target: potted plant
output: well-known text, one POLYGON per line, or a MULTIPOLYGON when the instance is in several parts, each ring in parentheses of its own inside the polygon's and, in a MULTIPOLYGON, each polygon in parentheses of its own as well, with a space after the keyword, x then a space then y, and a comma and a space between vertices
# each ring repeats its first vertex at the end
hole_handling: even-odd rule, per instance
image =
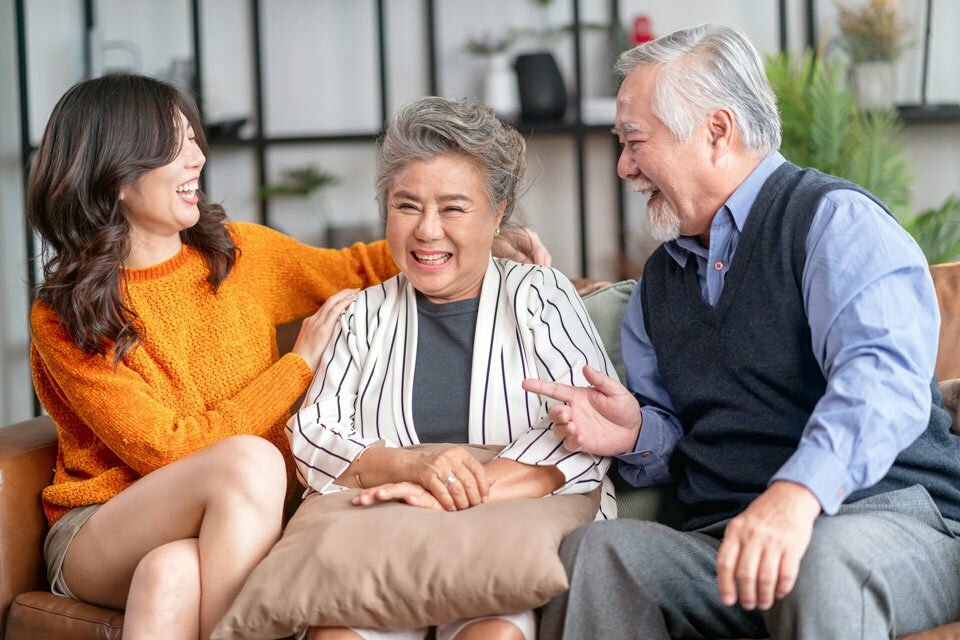
POLYGON ((855 182, 885 202, 917 242, 931 264, 960 260, 960 198, 952 194, 938 207, 913 214, 909 201, 914 178, 900 142, 901 121, 895 109, 864 111, 857 109, 855 97, 844 81, 845 66, 836 61, 826 62, 808 52, 801 58, 782 55, 767 57, 766 72, 778 100, 782 122, 782 138, 781 151, 786 158, 800 166, 809 166, 855 182))
POLYGON ((898 0, 866 0, 854 7, 843 1, 838 1, 840 36, 839 45, 849 56, 851 64, 851 81, 854 87, 859 108, 864 110, 889 108, 893 106, 897 88, 895 63, 909 44, 906 38, 912 25, 903 18, 898 0))
POLYGON ((322 195, 323 190, 338 183, 338 177, 314 165, 286 168, 280 171, 280 178, 278 182, 264 185, 259 191, 259 197, 264 200, 274 198, 286 198, 301 199, 306 202, 308 207, 317 217, 322 227, 322 236, 317 240, 323 244, 328 240, 330 233, 328 214, 329 207, 322 195))

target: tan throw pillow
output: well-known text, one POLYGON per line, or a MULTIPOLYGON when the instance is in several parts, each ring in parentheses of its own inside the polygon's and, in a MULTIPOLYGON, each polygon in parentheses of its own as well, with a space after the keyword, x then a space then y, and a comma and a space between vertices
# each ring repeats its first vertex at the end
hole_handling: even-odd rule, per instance
MULTIPOLYGON (((452 514, 393 503, 361 508, 349 504, 356 490, 308 498, 292 518, 281 539, 251 575, 234 604, 213 633, 214 640, 279 638, 309 626, 346 626, 387 629, 414 628, 492 614, 514 613, 538 607, 569 587, 557 552, 564 535, 593 519, 599 506, 599 492, 490 503, 452 514)), ((466 446, 481 462, 492 458, 501 447, 466 446)))

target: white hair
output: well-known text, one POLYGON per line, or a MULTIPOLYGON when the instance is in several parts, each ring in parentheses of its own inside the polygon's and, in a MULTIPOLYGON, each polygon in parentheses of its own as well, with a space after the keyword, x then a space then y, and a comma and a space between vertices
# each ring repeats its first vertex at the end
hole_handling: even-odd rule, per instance
POLYGON ((734 28, 715 24, 704 24, 672 33, 624 52, 617 60, 614 70, 624 78, 640 66, 653 66, 659 68, 651 106, 654 115, 664 123, 677 141, 687 140, 706 114, 721 108, 730 109, 740 130, 744 147, 764 154, 777 150, 781 142, 781 122, 774 94, 766 77, 761 57, 746 35, 734 28))

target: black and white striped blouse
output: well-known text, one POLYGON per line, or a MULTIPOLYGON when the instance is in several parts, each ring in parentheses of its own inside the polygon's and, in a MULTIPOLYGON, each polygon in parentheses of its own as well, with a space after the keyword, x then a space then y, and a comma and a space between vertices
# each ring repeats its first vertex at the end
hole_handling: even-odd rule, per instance
MULTIPOLYGON (((617 375, 578 294, 566 277, 553 269, 492 258, 483 282, 473 351, 468 432, 470 443, 507 445, 498 456, 531 465, 556 465, 567 481, 556 493, 587 492, 604 485, 599 517, 612 518, 617 514, 613 488, 606 475, 610 459, 586 453, 567 451, 554 431, 546 411, 555 401, 524 392, 520 381, 529 376, 587 387, 582 371, 585 363, 613 377, 617 375)), ((328 492, 343 489, 334 482, 364 448, 382 439, 391 447, 420 443, 413 420, 412 395, 414 367, 445 367, 445 362, 417 362, 417 314, 415 290, 403 274, 362 292, 342 316, 300 410, 287 423, 288 434, 301 481, 313 491, 328 492)))

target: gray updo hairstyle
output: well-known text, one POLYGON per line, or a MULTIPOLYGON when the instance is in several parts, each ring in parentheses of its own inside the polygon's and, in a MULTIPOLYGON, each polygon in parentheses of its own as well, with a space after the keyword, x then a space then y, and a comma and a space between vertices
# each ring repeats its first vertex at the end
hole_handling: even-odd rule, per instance
POLYGON ((501 203, 506 203, 501 225, 507 222, 514 210, 526 169, 525 142, 519 132, 499 121, 490 107, 468 100, 428 96, 419 99, 401 108, 390 120, 379 142, 376 181, 377 197, 382 206, 386 206, 388 190, 396 176, 409 162, 417 160, 431 160, 444 155, 461 156, 474 162, 484 173, 486 194, 493 210, 501 203))
POLYGON ((728 108, 733 112, 742 137, 744 147, 764 154, 777 150, 781 142, 781 123, 774 94, 766 77, 762 60, 747 36, 737 29, 715 24, 704 24, 675 32, 638 46, 621 54, 615 66, 615 72, 625 77, 640 65, 660 67, 650 109, 667 127, 678 142, 688 139, 705 114, 720 108, 728 108))

